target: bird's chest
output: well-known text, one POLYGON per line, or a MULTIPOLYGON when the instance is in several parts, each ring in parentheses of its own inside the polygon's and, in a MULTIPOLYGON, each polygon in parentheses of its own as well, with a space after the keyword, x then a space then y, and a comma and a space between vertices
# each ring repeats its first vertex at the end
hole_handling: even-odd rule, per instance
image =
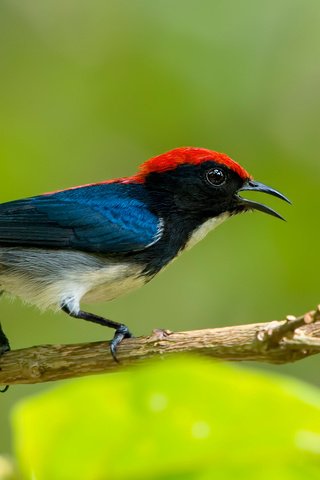
POLYGON ((111 300, 117 297, 127 293, 141 286, 146 282, 146 278, 141 276, 141 267, 124 263, 122 264, 110 266, 110 265, 103 268, 98 271, 87 274, 85 281, 89 288, 83 298, 83 301, 88 303, 111 300))

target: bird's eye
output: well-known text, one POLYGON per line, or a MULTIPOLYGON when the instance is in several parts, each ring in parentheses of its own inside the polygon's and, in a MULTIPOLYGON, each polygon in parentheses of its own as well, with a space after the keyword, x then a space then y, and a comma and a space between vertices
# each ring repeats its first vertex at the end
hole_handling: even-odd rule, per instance
POLYGON ((226 174, 223 170, 218 168, 214 168, 207 171, 206 176, 207 180, 211 185, 218 186, 222 186, 226 181, 226 174))

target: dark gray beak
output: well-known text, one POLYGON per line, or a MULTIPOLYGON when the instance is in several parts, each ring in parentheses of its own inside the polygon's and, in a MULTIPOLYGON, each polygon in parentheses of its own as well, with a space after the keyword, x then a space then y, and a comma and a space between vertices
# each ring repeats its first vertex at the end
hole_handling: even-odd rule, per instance
MULTIPOLYGON (((259 182, 251 180, 247 180, 244 184, 238 191, 238 193, 244 191, 254 191, 266 193, 272 195, 281 199, 291 204, 290 200, 281 193, 274 189, 259 182)), ((236 196, 239 206, 244 208, 244 210, 248 210, 252 209, 260 211, 271 215, 280 219, 284 220, 284 218, 274 210, 267 206, 263 204, 243 198, 237 195, 236 196)))

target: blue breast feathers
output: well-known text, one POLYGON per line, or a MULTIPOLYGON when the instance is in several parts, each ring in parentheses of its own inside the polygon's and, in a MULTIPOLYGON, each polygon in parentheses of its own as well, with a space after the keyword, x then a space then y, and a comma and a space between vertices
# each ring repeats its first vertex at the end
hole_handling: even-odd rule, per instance
POLYGON ((88 186, 11 202, 0 205, 0 246, 24 246, 44 248, 69 248, 98 253, 125 253, 133 251, 143 250, 160 239, 162 232, 162 221, 148 209, 148 196, 141 184, 127 184, 113 183, 88 186))

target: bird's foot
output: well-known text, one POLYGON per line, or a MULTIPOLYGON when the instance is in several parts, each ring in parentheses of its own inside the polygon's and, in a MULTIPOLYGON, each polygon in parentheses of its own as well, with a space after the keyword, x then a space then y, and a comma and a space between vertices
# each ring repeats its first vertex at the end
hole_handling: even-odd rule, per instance
MULTIPOLYGON (((7 338, 2 329, 1 324, 0 325, 0 357, 7 352, 11 350, 9 342, 7 338)), ((0 389, 0 393, 4 393, 8 390, 9 386, 10 385, 6 385, 3 389, 0 389)))
POLYGON ((9 343, 5 343, 7 344, 0 344, 0 356, 1 356, 5 353, 11 350, 9 343))
POLYGON ((116 329, 114 336, 111 342, 110 343, 110 348, 111 354, 114 360, 118 363, 119 363, 119 361, 116 355, 117 348, 124 338, 132 338, 133 336, 126 325, 122 324, 119 324, 119 325, 116 329))
POLYGON ((116 356, 116 351, 118 346, 124 338, 129 338, 133 336, 126 325, 107 319, 91 313, 80 310, 75 312, 72 307, 72 299, 67 299, 61 306, 62 311, 73 317, 81 319, 114 329, 115 333, 113 338, 110 343, 110 348, 111 354, 114 360, 119 364, 119 362, 116 356))

